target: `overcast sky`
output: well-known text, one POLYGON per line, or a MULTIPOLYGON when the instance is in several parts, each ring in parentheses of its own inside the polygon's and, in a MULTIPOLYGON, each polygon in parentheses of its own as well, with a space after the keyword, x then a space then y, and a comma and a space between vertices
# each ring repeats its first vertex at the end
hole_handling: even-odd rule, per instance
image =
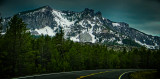
POLYGON ((96 11, 101 11, 103 16, 104 17, 113 21, 121 22, 125 22, 129 24, 130 26, 148 34, 150 34, 156 36, 160 36, 160 0, 0 0, 0 12, 3 17, 6 17, 11 16, 19 12, 20 12, 33 9, 38 8, 42 6, 48 5, 53 8, 55 9, 62 10, 69 10, 76 11, 80 12, 81 11, 85 9, 83 8, 88 8, 93 9, 96 11))

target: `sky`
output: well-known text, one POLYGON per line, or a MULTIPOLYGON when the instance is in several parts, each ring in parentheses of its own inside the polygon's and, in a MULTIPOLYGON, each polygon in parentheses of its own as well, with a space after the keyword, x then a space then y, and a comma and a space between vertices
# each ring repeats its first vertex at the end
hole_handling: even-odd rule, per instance
POLYGON ((61 10, 69 10, 78 12, 82 11, 86 8, 94 9, 96 11, 101 11, 103 16, 104 17, 113 21, 120 22, 125 22, 129 24, 130 26, 143 32, 154 36, 160 36, 160 0, 0 0, 0 11, 2 18, 12 16, 17 13, 23 11, 35 9, 43 6, 48 5, 54 9, 61 10))

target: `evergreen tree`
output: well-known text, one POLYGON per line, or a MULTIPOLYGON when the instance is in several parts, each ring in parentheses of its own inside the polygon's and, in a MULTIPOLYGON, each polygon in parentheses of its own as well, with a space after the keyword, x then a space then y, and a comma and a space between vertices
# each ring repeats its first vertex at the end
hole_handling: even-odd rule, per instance
POLYGON ((6 46, 6 50, 4 50, 8 52, 8 56, 11 58, 8 60, 11 60, 7 63, 11 63, 11 67, 12 65, 10 72, 11 70, 11 74, 16 75, 20 74, 18 72, 24 69, 22 69, 23 67, 22 68, 23 63, 22 65, 23 61, 23 57, 21 56, 25 56, 23 54, 31 50, 30 47, 31 43, 30 45, 30 34, 31 33, 27 32, 26 24, 21 20, 23 19, 19 18, 16 14, 15 16, 12 16, 14 17, 10 19, 12 20, 10 20, 8 28, 4 38, 7 45, 6 46))
POLYGON ((59 30, 61 31, 57 33, 55 37, 55 42, 56 40, 55 44, 56 42, 56 47, 60 53, 60 54, 63 58, 64 52, 64 44, 63 46, 64 42, 64 33, 62 29, 59 30))

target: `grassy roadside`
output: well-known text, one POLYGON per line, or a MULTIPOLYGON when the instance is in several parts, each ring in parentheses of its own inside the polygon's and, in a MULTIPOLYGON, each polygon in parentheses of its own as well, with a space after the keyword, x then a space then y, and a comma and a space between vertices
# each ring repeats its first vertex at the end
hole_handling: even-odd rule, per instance
POLYGON ((150 70, 152 71, 141 71, 135 72, 130 74, 130 79, 160 79, 160 73, 159 72, 155 70, 150 70))

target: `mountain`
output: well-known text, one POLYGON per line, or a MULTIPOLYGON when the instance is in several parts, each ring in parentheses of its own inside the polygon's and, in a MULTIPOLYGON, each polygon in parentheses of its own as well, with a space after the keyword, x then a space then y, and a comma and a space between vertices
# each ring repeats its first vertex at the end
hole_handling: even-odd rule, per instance
MULTIPOLYGON (((144 46, 150 49, 159 49, 160 47, 160 37, 148 35, 133 28, 129 27, 129 24, 122 22, 115 22, 105 18, 103 18, 102 13, 98 11, 99 12, 95 12, 94 10, 86 8, 85 10, 81 12, 67 11, 62 11, 54 9, 48 6, 44 6, 37 9, 27 11, 18 13, 17 15, 21 18, 22 18, 24 22, 28 24, 27 27, 28 28, 29 28, 32 35, 40 35, 42 34, 51 36, 55 36, 56 33, 59 32, 60 29, 63 29, 64 33, 64 38, 67 39, 73 40, 75 42, 87 42, 105 44, 112 45, 139 46, 144 46)), ((10 16, 9 18, 6 18, 2 21, 5 27, 10 19, 10 16)))

